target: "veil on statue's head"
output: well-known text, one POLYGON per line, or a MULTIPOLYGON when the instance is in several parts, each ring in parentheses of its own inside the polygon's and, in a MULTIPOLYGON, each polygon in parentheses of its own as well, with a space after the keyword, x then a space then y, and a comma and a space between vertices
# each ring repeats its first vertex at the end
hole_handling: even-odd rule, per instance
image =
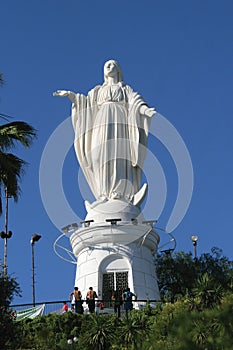
MULTIPOLYGON (((119 64, 116 60, 111 59, 107 61, 104 63, 104 67, 107 63, 112 62, 116 65, 118 72, 118 82, 122 84, 123 86, 124 84, 124 80, 122 70, 119 64)), ((107 77, 104 73, 104 85, 107 84, 107 77)))

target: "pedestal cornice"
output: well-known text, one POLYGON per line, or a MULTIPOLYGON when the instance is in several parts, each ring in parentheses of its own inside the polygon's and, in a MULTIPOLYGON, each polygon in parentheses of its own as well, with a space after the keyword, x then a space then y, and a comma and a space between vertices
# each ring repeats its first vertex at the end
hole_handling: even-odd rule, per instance
POLYGON ((92 247, 98 245, 105 246, 110 244, 113 245, 118 245, 127 246, 133 243, 145 246, 151 250, 156 252, 159 241, 159 235, 155 232, 150 225, 141 224, 135 225, 130 223, 128 224, 119 224, 115 225, 102 223, 104 224, 94 224, 88 227, 84 227, 77 230, 71 235, 70 240, 71 245, 74 253, 77 258, 82 250, 88 247, 92 247))

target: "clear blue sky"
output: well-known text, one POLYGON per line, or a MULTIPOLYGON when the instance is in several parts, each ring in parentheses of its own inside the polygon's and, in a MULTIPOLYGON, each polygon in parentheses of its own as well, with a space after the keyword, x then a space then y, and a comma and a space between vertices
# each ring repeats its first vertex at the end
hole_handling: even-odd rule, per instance
MULTIPOLYGON (((65 300, 74 285, 75 266, 61 260, 53 251, 53 242, 61 233, 50 220, 42 204, 39 185, 39 168, 43 150, 53 131, 69 116, 70 104, 68 100, 53 97, 52 92, 60 88, 86 93, 89 89, 102 82, 102 65, 107 59, 114 58, 121 64, 126 83, 142 94, 145 100, 172 123, 182 137, 191 156, 194 172, 194 191, 190 206, 183 220, 173 233, 177 241, 177 250, 192 251, 191 234, 199 235, 198 254, 209 252, 214 245, 221 248, 226 256, 233 260, 232 245, 232 229, 233 167, 232 159, 233 139, 232 134, 233 120, 232 94, 233 88, 233 4, 231 0, 188 0, 102 1, 50 0, 46 1, 10 0, 1 3, 0 39, 1 45, 1 60, 0 70, 4 75, 6 83, 0 90, 0 112, 32 124, 38 131, 38 139, 29 150, 16 149, 15 153, 30 163, 22 182, 22 196, 16 205, 10 199, 9 218, 9 229, 14 232, 8 246, 8 272, 16 277, 21 287, 23 298, 15 298, 15 303, 26 303, 32 301, 31 258, 30 238, 33 233, 42 234, 42 239, 35 245, 36 285, 36 301, 65 300)), ((78 189, 78 165, 72 148, 64 163, 63 184, 67 199, 80 218, 85 218, 84 200, 78 189)), ((159 226, 165 227, 174 203, 177 186, 177 177, 174 165, 161 144, 154 142, 150 146, 163 168, 167 180, 168 190, 164 211, 159 219, 159 226)), ((0 243, 0 258, 3 259, 3 239, 0 243)), ((0 223, 3 230, 5 220, 2 216, 0 223)), ((150 218, 154 218, 152 205, 150 218)))

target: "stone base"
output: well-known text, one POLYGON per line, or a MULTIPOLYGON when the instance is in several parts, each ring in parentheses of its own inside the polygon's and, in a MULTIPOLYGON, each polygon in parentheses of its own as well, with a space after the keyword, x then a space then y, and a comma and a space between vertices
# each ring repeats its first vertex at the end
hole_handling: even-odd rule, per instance
POLYGON ((91 204, 86 201, 85 204, 87 211, 87 215, 85 220, 94 220, 95 223, 102 223, 106 222, 106 219, 120 219, 124 222, 131 222, 132 218, 142 222, 144 219, 141 213, 140 208, 125 200, 119 199, 105 199, 103 200, 98 200, 91 204))

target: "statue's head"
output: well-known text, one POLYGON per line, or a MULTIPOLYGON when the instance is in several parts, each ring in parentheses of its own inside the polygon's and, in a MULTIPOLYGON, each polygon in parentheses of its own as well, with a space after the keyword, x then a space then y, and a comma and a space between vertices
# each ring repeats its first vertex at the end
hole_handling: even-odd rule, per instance
POLYGON ((114 60, 108 60, 104 65, 104 82, 107 83, 108 79, 108 77, 112 75, 113 74, 117 73, 117 78, 118 82, 124 83, 122 82, 124 81, 122 71, 120 66, 118 62, 114 60))

